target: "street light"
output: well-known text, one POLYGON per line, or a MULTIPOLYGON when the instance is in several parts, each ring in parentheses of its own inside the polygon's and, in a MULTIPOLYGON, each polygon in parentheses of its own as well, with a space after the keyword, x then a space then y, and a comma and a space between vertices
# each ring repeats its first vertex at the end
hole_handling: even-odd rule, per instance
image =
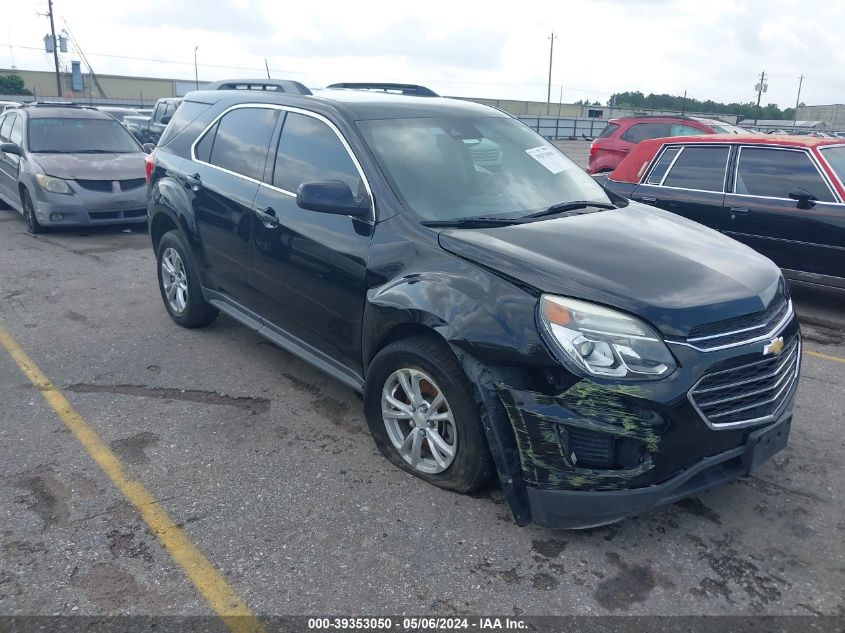
POLYGON ((197 90, 199 89, 198 80, 197 54, 198 46, 199 45, 196 45, 194 51, 194 55, 195 77, 195 86, 197 90))

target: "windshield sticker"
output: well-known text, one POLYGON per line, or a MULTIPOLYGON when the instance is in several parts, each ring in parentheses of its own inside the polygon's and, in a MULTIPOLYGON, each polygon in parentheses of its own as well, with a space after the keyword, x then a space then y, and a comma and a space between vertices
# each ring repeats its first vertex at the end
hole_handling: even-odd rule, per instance
POLYGON ((574 163, 552 147, 548 146, 541 146, 528 149, 524 151, 542 165, 553 174, 557 174, 574 167, 574 163))

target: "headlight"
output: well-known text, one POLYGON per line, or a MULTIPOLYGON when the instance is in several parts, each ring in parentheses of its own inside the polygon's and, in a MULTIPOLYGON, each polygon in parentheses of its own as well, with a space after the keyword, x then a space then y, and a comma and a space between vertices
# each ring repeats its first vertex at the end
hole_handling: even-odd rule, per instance
POLYGON ((626 314, 584 301, 543 294, 540 304, 540 318, 561 360, 567 368, 577 374, 628 380, 643 380, 659 378, 670 374, 676 367, 675 360, 658 333, 642 321, 626 314))
POLYGON ((53 177, 43 174, 36 174, 35 178, 38 184, 45 190, 52 193, 65 194, 73 194, 72 190, 65 180, 53 177))

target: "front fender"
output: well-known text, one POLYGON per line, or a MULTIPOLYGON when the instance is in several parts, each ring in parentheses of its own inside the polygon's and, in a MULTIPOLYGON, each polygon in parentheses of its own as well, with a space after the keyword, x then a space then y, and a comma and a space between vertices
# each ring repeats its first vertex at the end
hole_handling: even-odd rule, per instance
POLYGON ((452 349, 473 386, 482 416, 482 422, 503 492, 517 524, 526 525, 531 519, 518 449, 510 419, 497 392, 496 383, 527 384, 531 370, 556 365, 540 336, 535 319, 537 297, 492 272, 444 252, 434 272, 428 265, 425 273, 404 272, 401 276, 369 291, 365 310, 363 335, 365 366, 396 328, 421 327, 437 333, 452 349))
POLYGON ((451 263, 437 271, 421 273, 408 273, 379 287, 370 289, 364 317, 363 348, 366 365, 395 327, 410 324, 421 325, 436 331, 452 346, 467 352, 486 363, 544 366, 554 364, 541 338, 535 321, 536 297, 492 273, 454 257, 451 263))

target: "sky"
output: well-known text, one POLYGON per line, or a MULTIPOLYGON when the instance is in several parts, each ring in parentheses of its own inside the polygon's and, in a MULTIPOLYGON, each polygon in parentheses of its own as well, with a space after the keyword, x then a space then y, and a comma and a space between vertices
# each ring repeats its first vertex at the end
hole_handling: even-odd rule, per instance
MULTIPOLYGON (((567 102, 584 99, 605 103, 612 93, 629 90, 672 94, 728 102, 756 100, 755 88, 761 71, 767 71, 768 89, 761 102, 794 107, 799 75, 806 74, 800 100, 812 105, 845 101, 845 44, 845 0, 568 0, 517 2, 459 0, 418 2, 355 0, 286 1, 276 0, 142 0, 134 2, 95 0, 55 0, 56 30, 68 29, 77 45, 63 59, 79 59, 80 47, 96 73, 193 79, 195 46, 200 80, 264 76, 265 58, 274 78, 296 79, 315 89, 338 81, 392 81, 423 84, 445 95, 546 101, 551 30, 555 32, 551 100, 567 102)), ((51 70, 53 61, 43 50, 43 37, 49 30, 46 0, 3 0, 3 22, 0 26, 0 68, 51 70)))

